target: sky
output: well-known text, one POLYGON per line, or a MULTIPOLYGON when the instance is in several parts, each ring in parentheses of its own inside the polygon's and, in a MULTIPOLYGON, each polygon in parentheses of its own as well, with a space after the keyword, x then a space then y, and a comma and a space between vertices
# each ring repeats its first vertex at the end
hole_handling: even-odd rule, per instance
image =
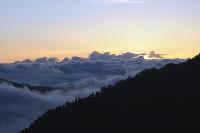
POLYGON ((200 52, 200 7, 199 9, 200 1, 198 0, 0 0, 0 62, 10 62, 27 58, 31 58, 32 59, 45 56, 55 56, 61 58, 74 56, 73 55, 86 57, 93 50, 102 52, 108 51, 114 53, 119 53, 128 51, 137 53, 153 51, 168 54, 165 58, 185 58, 192 57, 200 52))

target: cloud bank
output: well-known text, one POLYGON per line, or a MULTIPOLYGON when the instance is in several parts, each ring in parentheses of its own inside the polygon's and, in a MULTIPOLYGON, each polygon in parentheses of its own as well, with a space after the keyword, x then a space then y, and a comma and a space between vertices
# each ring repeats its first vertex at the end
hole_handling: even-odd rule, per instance
POLYGON ((113 84, 117 81, 121 79, 127 78, 129 76, 134 76, 138 72, 150 68, 160 68, 169 63, 175 63, 175 64, 185 61, 180 59, 156 59, 150 60, 144 59, 143 55, 149 56, 152 55, 157 56, 155 52, 148 54, 144 53, 142 54, 138 54, 129 52, 118 55, 112 54, 108 52, 102 53, 95 51, 90 54, 88 58, 84 58, 75 56, 70 59, 66 58, 60 62, 56 57, 49 58, 45 57, 37 59, 33 61, 29 59, 22 61, 18 61, 14 63, 8 64, 0 64, 0 78, 18 82, 23 83, 42 86, 51 86, 59 89, 42 93, 42 90, 32 91, 28 88, 21 89, 10 84, 4 83, 0 83, 0 104, 1 108, 0 113, 0 132, 3 133, 15 132, 21 129, 26 127, 35 119, 44 112, 51 108, 64 104, 67 101, 71 101, 78 97, 83 97, 88 95, 96 91, 100 90, 101 87, 109 84, 113 84))
MULTIPOLYGON (((75 82, 74 87, 68 90, 58 89, 55 90, 42 93, 38 91, 32 91, 28 88, 19 88, 7 83, 0 83, 0 107, 1 105, 0 114, 0 133, 14 133, 21 130, 22 129, 29 126, 31 122, 41 115, 46 111, 49 109, 62 105, 67 101, 71 102, 72 101, 76 99, 74 98, 88 96, 88 95, 97 91, 103 85, 111 84, 121 79, 121 77, 115 76, 113 77, 106 77, 106 78, 102 80, 98 80, 94 78, 86 78, 80 81, 75 82)), ((71 87, 67 84, 65 83, 61 85, 59 86, 61 87, 71 87)))
POLYGON ((157 54, 153 51, 149 54, 145 53, 139 54, 129 52, 118 55, 109 53, 110 52, 100 53, 94 50, 89 56, 89 58, 84 58, 75 56, 70 59, 66 57, 64 60, 60 61, 55 57, 48 58, 46 57, 39 58, 33 61, 29 59, 22 61, 18 61, 14 63, 8 64, 0 64, 0 78, 20 82, 18 83, 34 84, 32 85, 56 86, 63 83, 68 82, 69 84, 73 84, 73 82, 76 82, 84 78, 91 77, 89 78, 103 79, 108 76, 125 76, 130 73, 135 73, 142 70, 154 67, 159 68, 168 63, 178 63, 183 60, 177 59, 164 59, 160 60, 159 58, 162 58, 162 54, 157 54), (153 60, 147 60, 143 58, 144 55, 150 58, 158 58, 153 60))
POLYGON ((32 121, 38 117, 40 115, 50 108, 60 105, 64 104, 65 100, 71 100, 71 97, 65 96, 58 92, 51 92, 48 94, 41 94, 38 92, 33 92, 27 89, 20 89, 7 84, 1 84, 0 87, 0 107, 1 105, 0 114, 0 132, 3 133, 14 133, 18 131, 24 127, 27 127, 30 123, 32 121))

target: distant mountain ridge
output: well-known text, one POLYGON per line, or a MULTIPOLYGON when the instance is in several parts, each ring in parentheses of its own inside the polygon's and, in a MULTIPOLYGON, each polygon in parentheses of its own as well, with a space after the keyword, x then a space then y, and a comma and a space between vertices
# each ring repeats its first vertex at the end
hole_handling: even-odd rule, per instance
POLYGON ((0 79, 0 84, 5 84, 12 85, 14 87, 21 89, 25 89, 26 88, 32 91, 35 90, 33 91, 38 91, 44 93, 45 92, 49 92, 54 90, 58 90, 60 88, 56 88, 44 86, 35 86, 27 84, 17 83, 18 82, 9 81, 5 79, 0 79))
POLYGON ((66 132, 73 133, 91 133, 138 132, 156 130, 163 131, 161 132, 170 131, 199 131, 200 109, 199 110, 200 100, 200 55, 196 56, 196 57, 178 65, 174 64, 167 64, 164 68, 158 69, 155 68, 146 70, 137 74, 134 78, 129 78, 126 80, 122 80, 112 86, 103 87, 100 92, 93 94, 86 98, 78 99, 72 103, 66 103, 66 105, 50 110, 31 124, 29 128, 25 129, 20 133, 38 133, 42 132, 55 133, 62 133, 66 132))

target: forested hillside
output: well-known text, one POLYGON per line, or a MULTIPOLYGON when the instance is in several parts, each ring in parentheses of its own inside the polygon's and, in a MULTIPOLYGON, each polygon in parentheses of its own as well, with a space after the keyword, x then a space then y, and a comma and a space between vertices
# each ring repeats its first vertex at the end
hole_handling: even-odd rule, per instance
POLYGON ((149 69, 137 74, 135 77, 120 81, 113 86, 103 87, 100 92, 93 94, 86 98, 78 99, 72 103, 66 103, 66 105, 48 111, 41 117, 34 121, 30 127, 22 131, 22 133, 48 133, 52 132, 57 133, 112 133, 119 132, 124 133, 128 132, 157 130, 164 131, 170 130, 171 131, 177 130, 178 132, 182 131, 199 129, 199 117, 200 109, 199 111, 200 99, 200 55, 196 56, 196 57, 178 65, 170 64, 161 69, 149 69))

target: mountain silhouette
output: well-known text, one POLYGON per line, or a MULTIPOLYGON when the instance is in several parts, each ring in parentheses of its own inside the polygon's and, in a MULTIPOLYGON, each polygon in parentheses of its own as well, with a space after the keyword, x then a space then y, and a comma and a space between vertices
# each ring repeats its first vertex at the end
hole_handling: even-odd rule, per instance
POLYGON ((89 97, 76 99, 73 103, 67 103, 64 105, 48 111, 42 116, 33 122, 30 127, 20 132, 23 133, 112 133, 119 132, 123 133, 130 132, 142 132, 157 131, 163 132, 168 131, 172 132, 174 131, 178 132, 185 131, 199 130, 200 98, 200 54, 192 59, 190 59, 183 63, 177 65, 173 64, 169 64, 160 69, 151 69, 140 72, 135 77, 131 77, 125 80, 122 80, 111 86, 102 87, 101 91, 91 95, 89 97))
POLYGON ((5 84, 10 85, 19 89, 25 89, 25 88, 30 90, 33 91, 38 91, 42 93, 49 92, 54 90, 58 90, 59 88, 52 87, 46 86, 41 86, 37 85, 39 86, 33 85, 32 85, 20 83, 15 82, 4 79, 0 79, 0 84, 5 84))

